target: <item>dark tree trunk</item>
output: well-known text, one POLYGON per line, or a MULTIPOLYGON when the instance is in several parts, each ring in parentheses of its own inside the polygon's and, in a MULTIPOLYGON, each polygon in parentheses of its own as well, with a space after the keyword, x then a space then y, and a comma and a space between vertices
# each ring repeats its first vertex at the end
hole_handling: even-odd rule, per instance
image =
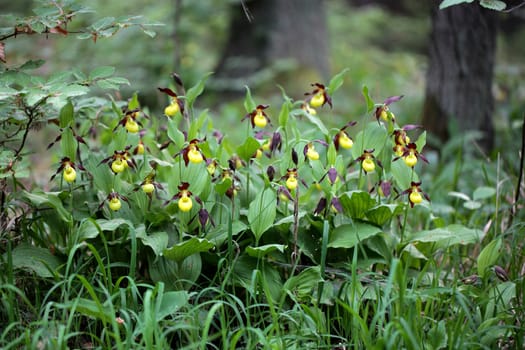
POLYGON ((426 96, 423 111, 422 123, 426 129, 444 141, 449 137, 449 121, 453 119, 460 131, 471 130, 478 130, 483 133, 482 146, 485 150, 490 150, 493 144, 494 131, 492 122, 493 98, 491 91, 496 43, 497 21, 497 12, 484 9, 477 3, 449 7, 439 11, 438 6, 441 0, 434 0, 435 7, 432 16, 432 30, 429 48, 429 64, 427 73, 426 96))
POLYGON ((282 59, 292 59, 298 67, 316 71, 322 77, 326 79, 329 75, 327 32, 324 4, 324 0, 253 0, 244 2, 251 15, 251 22, 242 7, 237 4, 232 7, 233 14, 230 24, 229 37, 222 55, 217 66, 215 76, 220 79, 244 79, 282 59))

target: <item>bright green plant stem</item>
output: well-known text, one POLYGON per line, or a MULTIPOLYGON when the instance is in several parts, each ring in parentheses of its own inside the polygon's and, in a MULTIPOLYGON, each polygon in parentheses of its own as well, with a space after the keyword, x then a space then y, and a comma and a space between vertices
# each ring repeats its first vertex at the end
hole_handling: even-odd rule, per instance
MULTIPOLYGON (((402 230, 401 228, 400 242, 402 245, 404 238, 404 236, 406 228, 408 215, 408 211, 410 204, 406 204, 405 207, 404 217, 403 221, 402 230)), ((412 183, 414 175, 414 168, 412 168, 411 175, 410 183, 412 183)), ((409 193, 408 196, 410 195, 409 193)))
POLYGON ((325 219, 323 222, 323 233, 322 237, 321 258, 320 264, 321 278, 324 280, 319 282, 318 287, 318 291, 317 304, 320 305, 324 287, 324 283, 326 263, 326 258, 327 254, 329 234, 329 222, 325 219))

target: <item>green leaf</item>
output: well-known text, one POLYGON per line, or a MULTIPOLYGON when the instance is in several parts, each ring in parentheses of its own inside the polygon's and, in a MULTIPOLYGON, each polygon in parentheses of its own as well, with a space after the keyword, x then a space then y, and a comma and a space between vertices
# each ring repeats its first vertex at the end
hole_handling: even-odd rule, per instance
POLYGON ((141 240, 141 241, 145 246, 149 246, 152 249, 156 256, 160 256, 167 247, 169 239, 167 232, 158 232, 148 233, 143 229, 137 229, 137 233, 136 237, 141 240))
POLYGON ((179 121, 174 118, 168 118, 167 121, 167 134, 169 138, 173 141, 177 150, 178 151, 182 149, 185 142, 185 137, 183 133, 179 130, 178 126, 178 122, 179 121))
POLYGON ((77 144, 76 140, 73 134, 73 132, 71 128, 67 128, 63 130, 60 142, 61 147, 63 155, 70 158, 70 160, 74 162, 76 158, 77 144))
POLYGON ((177 244, 169 248, 165 249, 163 253, 164 257, 177 262, 177 263, 181 263, 185 259, 190 256, 197 253, 209 251, 210 249, 214 247, 214 244, 206 239, 193 237, 186 241, 177 244))
POLYGON ((492 197, 496 194, 496 189, 492 187, 488 187, 484 186, 476 189, 473 194, 473 200, 480 200, 492 197))
POLYGON ((133 228, 133 224, 129 221, 124 219, 118 218, 113 219, 109 220, 105 219, 99 219, 95 220, 91 218, 83 220, 76 231, 76 242, 81 242, 88 239, 92 239, 98 237, 99 233, 105 231, 112 232, 122 226, 126 226, 131 229, 133 228))
POLYGON ((284 290, 299 298, 312 297, 314 288, 317 288, 319 282, 323 281, 322 280, 321 274, 319 265, 314 267, 311 267, 304 270, 297 275, 289 278, 284 284, 283 289, 284 290))
POLYGON ((503 11, 506 7, 506 3, 502 1, 496 0, 480 0, 480 5, 483 7, 493 10, 499 11, 503 11))
POLYGON ((69 102, 65 104, 60 111, 59 118, 59 124, 61 128, 65 128, 69 126, 70 125, 74 118, 74 109, 73 105, 70 100, 69 102))
POLYGON ((237 153, 241 159, 242 159, 247 162, 248 162, 260 147, 261 147, 259 142, 254 138, 252 137, 248 137, 242 145, 237 148, 237 153))
POLYGON ((301 115, 303 115, 306 119, 317 127, 324 135, 328 135, 328 130, 324 124, 321 119, 316 116, 312 115, 311 114, 301 110, 301 115))
POLYGON ((115 70, 115 68, 111 66, 102 66, 96 68, 90 72, 89 76, 89 80, 95 80, 109 77, 114 74, 115 70))
POLYGON ((478 209, 483 205, 479 202, 470 200, 465 202, 464 201, 463 206, 467 209, 472 210, 476 210, 478 209))
MULTIPOLYGON (((25 243, 21 243, 14 248, 12 252, 12 261, 14 269, 20 269, 33 271, 38 276, 44 278, 49 278, 53 277, 53 273, 51 271, 57 272, 62 262, 58 257, 54 255, 47 249, 33 246, 25 243)), ((4 261, 7 259, 6 252, 3 256, 4 261)))
POLYGON ((177 310, 188 304, 189 296, 188 291, 169 291, 162 294, 159 308, 158 312, 156 316, 157 322, 163 320, 166 316, 175 314, 177 310))
POLYGON ((58 196, 61 192, 47 192, 37 191, 31 192, 23 191, 23 196, 27 199, 34 205, 38 207, 49 207, 54 208, 57 212, 60 218, 65 222, 69 223, 73 220, 70 212, 64 208, 62 202, 58 196))
POLYGON ((433 243, 434 248, 444 248, 455 245, 463 245, 479 243, 483 234, 482 230, 471 229, 459 224, 454 224, 445 227, 428 230, 420 231, 412 235, 409 240, 411 242, 426 242, 433 243))
POLYGON ((93 31, 98 31, 107 27, 113 24, 115 20, 115 18, 113 17, 105 17, 98 20, 90 26, 95 30, 93 31))
POLYGON ((400 212, 401 206, 397 204, 381 204, 369 209, 366 213, 366 217, 373 223, 379 226, 382 226, 388 222, 396 215, 400 212))
POLYGON ((65 97, 72 97, 84 95, 88 93, 89 92, 89 88, 88 87, 77 84, 71 84, 66 87, 61 91, 61 95, 65 97))
POLYGON ((244 101, 244 106, 247 113, 250 113, 255 110, 256 106, 251 94, 250 88, 247 86, 245 86, 246 90, 246 93, 244 101))
POLYGON ((282 128, 286 128, 288 122, 290 110, 290 101, 287 97, 285 101, 283 104, 282 104, 278 120, 279 120, 279 124, 282 128))
POLYGON ((443 349, 447 347, 448 341, 448 336, 446 328, 445 321, 441 319, 438 323, 433 325, 427 333, 427 337, 429 342, 428 346, 423 347, 425 348, 430 349, 443 349))
POLYGON ((192 107, 197 97, 201 95, 204 90, 205 84, 210 75, 214 73, 210 72, 206 74, 205 74, 198 83, 189 89, 186 94, 186 100, 189 110, 192 107))
POLYGON ((220 195, 224 195, 228 189, 230 189, 232 185, 232 179, 228 177, 229 178, 225 178, 221 181, 215 185, 215 191, 220 195))
POLYGON ((451 6, 458 5, 464 3, 470 3, 474 1, 475 0, 443 0, 439 6, 440 10, 444 9, 451 6))
POLYGON ((422 131, 424 132, 420 134, 418 138, 415 142, 418 151, 421 152, 426 144, 426 131, 422 131))
POLYGON ((461 199, 465 201, 469 201, 471 200, 469 196, 463 193, 454 191, 452 191, 448 193, 448 195, 453 197, 461 199))
POLYGON ((328 147, 327 154, 327 164, 330 166, 335 166, 336 161, 337 157, 337 151, 333 142, 331 142, 328 147))
POLYGON ((119 86, 118 85, 111 82, 108 80, 105 79, 101 80, 97 80, 96 85, 102 89, 107 90, 118 90, 119 88, 119 86))
POLYGON ((273 225, 276 215, 276 195, 271 189, 265 188, 263 191, 258 193, 254 200, 250 203, 248 211, 248 221, 251 229, 255 236, 258 242, 264 232, 273 225))
POLYGON ((246 247, 246 253, 251 256, 259 259, 264 257, 267 255, 276 251, 283 253, 286 246, 282 244, 269 244, 257 247, 252 247, 250 246, 246 247))
POLYGON ((364 129, 357 134, 354 141, 354 145, 351 150, 352 155, 354 159, 360 157, 365 149, 374 149, 374 155, 378 155, 382 150, 388 137, 388 132, 384 126, 375 122, 371 122, 366 125, 364 129))
POLYGON ((492 241, 487 245, 483 249, 480 253, 477 259, 477 265, 478 275, 482 278, 484 277, 488 269, 495 264, 499 257, 501 253, 502 240, 499 238, 492 241))
POLYGON ((199 115, 196 119, 191 122, 190 128, 188 132, 188 140, 192 140, 193 139, 198 138, 199 131, 200 132, 206 132, 206 130, 203 130, 204 123, 208 120, 208 111, 209 110, 205 109, 199 115))
POLYGON ((418 177, 416 173, 401 160, 397 160, 399 161, 392 162, 390 170, 392 174, 395 181, 400 189, 403 191, 410 187, 411 181, 418 182, 418 177))
POLYGON ((349 72, 349 68, 345 68, 331 79, 327 88, 327 94, 332 95, 336 90, 342 86, 344 80, 344 76, 349 72))
POLYGON ((332 232, 329 240, 328 247, 333 248, 351 248, 355 246, 361 242, 371 237, 382 233, 382 230, 376 226, 364 222, 356 221, 351 224, 344 224, 335 228, 332 232))
POLYGON ((133 110, 139 108, 140 108, 140 103, 138 99, 138 95, 136 91, 128 103, 128 110, 133 110))
POLYGON ((374 109, 375 105, 374 101, 370 97, 368 88, 365 84, 365 86, 363 86, 362 92, 366 102, 367 108, 367 113, 369 113, 374 109))
POLYGON ((366 212, 376 205, 376 201, 372 199, 369 193, 364 191, 359 191, 350 191, 345 193, 338 198, 340 202, 346 215, 353 219, 361 219, 365 217, 366 212))

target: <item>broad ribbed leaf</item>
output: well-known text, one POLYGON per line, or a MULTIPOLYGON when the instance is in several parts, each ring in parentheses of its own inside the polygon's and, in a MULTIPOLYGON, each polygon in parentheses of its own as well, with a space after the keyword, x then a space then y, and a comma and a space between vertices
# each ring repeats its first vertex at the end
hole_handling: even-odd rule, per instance
POLYGON ((328 247, 333 248, 351 248, 355 246, 359 243, 365 240, 382 232, 382 230, 376 226, 363 222, 357 221, 351 224, 345 224, 337 227, 332 231, 328 245, 328 247))
POLYGON ((486 273, 488 268, 494 265, 498 259, 501 253, 501 248, 502 242, 500 238, 492 241, 487 245, 483 248, 478 257, 477 261, 477 265, 478 275, 483 278, 486 273))
POLYGON ((175 261, 179 263, 189 256, 197 253, 209 251, 210 249, 214 247, 214 244, 206 239, 194 237, 186 241, 177 244, 169 248, 164 250, 163 255, 167 258, 175 261))
POLYGON ((257 241, 259 240, 264 232, 273 225, 276 215, 276 194, 270 189, 265 189, 261 192, 260 192, 250 204, 248 212, 248 221, 251 229, 255 236, 257 241))
POLYGON ((257 258, 262 258, 267 255, 273 252, 277 251, 281 253, 283 253, 286 246, 281 244, 269 244, 257 247, 252 247, 248 246, 246 249, 246 253, 251 256, 257 258))
MULTIPOLYGON (((51 254, 51 252, 47 249, 37 247, 24 243, 15 247, 12 252, 12 261, 14 269, 21 269, 33 271, 37 275, 40 277, 47 278, 53 277, 52 271, 56 271, 63 262, 56 256, 51 254)), ((7 258, 5 253, 4 255, 4 260, 7 258)))
POLYGON ((339 199, 345 213, 347 215, 353 219, 361 219, 365 217, 366 212, 377 204, 375 200, 371 198, 370 194, 368 192, 360 191, 349 191, 340 196, 339 199))

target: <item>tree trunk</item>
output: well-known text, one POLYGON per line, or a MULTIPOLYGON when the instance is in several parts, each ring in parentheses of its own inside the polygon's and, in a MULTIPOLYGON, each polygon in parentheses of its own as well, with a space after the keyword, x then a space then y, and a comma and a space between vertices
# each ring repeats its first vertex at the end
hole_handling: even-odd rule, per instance
POLYGON ((484 9, 477 3, 454 6, 441 10, 437 9, 441 0, 434 0, 434 6, 432 17, 432 30, 429 48, 429 62, 427 74, 426 95, 423 111, 422 123, 426 129, 444 141, 450 136, 447 128, 453 119, 459 131, 472 130, 480 130, 483 134, 481 146, 486 150, 490 150, 493 145, 494 132, 492 123, 493 99, 491 90, 492 84, 497 28, 497 12, 484 9))
MULTIPOLYGON (((279 60, 290 59, 294 61, 297 70, 302 68, 314 71, 323 78, 327 78, 329 73, 327 33, 324 0, 253 0, 245 2, 248 13, 237 4, 232 7, 232 16, 230 24, 229 37, 222 56, 217 66, 215 78, 228 80, 235 79, 246 81, 254 74, 270 66, 279 60)), ((231 88, 233 84, 226 84, 225 88, 231 88)))

